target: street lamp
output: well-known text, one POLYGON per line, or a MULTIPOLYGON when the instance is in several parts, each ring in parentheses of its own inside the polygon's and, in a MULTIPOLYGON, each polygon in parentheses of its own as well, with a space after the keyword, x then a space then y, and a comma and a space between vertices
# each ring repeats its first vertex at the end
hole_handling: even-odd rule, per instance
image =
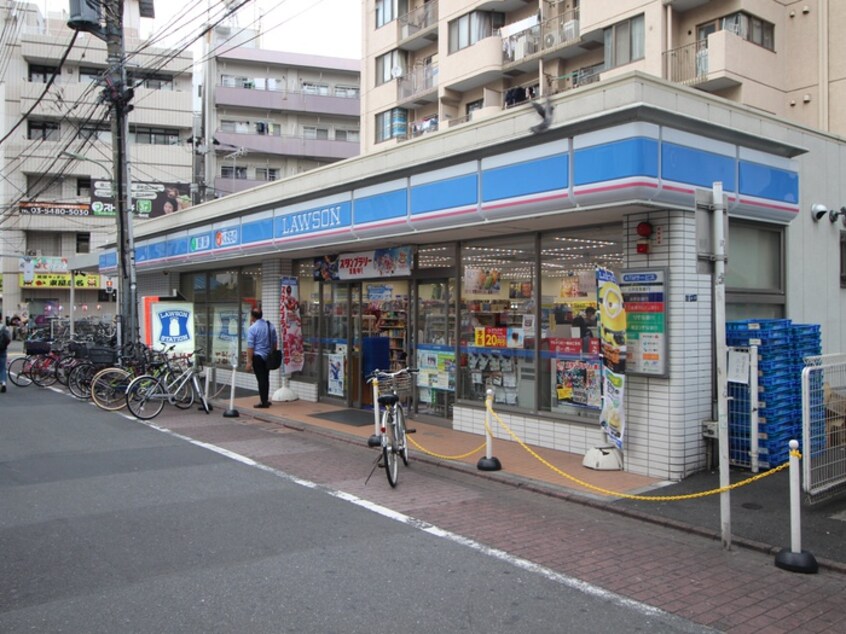
MULTIPOLYGON (((118 342, 122 345, 136 340, 138 323, 137 316, 137 282, 135 264, 134 241, 132 227, 132 223, 129 219, 129 205, 119 205, 115 204, 116 226, 116 241, 118 253, 117 257, 119 276, 119 316, 117 324, 118 332, 118 342)), ((64 149, 59 155, 76 160, 94 163, 100 166, 107 174, 111 183, 111 190, 113 198, 122 194, 117 189, 113 173, 106 161, 88 157, 82 154, 64 149)))

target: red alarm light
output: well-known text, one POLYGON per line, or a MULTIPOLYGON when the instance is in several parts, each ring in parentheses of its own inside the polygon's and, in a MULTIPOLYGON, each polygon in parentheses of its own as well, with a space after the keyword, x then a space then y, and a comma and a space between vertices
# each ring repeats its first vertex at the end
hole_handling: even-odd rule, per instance
POLYGON ((636 228, 636 232, 638 236, 645 238, 649 238, 653 235, 654 231, 653 225, 647 221, 643 221, 638 224, 636 228))

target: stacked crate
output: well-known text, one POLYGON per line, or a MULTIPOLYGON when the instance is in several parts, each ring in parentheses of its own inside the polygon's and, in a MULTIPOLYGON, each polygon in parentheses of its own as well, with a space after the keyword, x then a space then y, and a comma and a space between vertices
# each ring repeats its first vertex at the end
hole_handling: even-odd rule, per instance
MULTIPOLYGON (((820 354, 820 339, 819 326, 794 324, 788 319, 766 319, 727 322, 726 344, 733 347, 748 347, 755 344, 758 348, 759 452, 759 466, 772 468, 787 461, 789 454, 788 443, 790 439, 802 440, 801 375, 805 356, 820 354)), ((749 385, 729 383, 729 430, 730 460, 735 465, 747 467, 750 463, 750 432, 749 385)))

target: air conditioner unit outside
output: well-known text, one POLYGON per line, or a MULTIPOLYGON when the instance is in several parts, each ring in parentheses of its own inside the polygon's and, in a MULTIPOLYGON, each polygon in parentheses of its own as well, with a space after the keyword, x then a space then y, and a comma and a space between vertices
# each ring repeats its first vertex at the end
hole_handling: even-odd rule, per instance
POLYGON ((544 48, 550 48, 554 46, 558 43, 555 33, 547 33, 544 39, 544 48))

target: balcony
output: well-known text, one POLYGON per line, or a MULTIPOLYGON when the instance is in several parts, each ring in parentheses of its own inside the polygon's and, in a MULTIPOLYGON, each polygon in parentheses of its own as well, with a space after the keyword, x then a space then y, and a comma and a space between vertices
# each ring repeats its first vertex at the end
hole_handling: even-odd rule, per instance
POLYGON ((507 74, 515 75, 534 69, 538 58, 569 58, 582 54, 587 49, 596 47, 593 42, 583 42, 579 22, 579 10, 567 10, 560 15, 516 33, 503 37, 502 57, 503 69, 507 74))
POLYGON ((215 88, 215 105, 218 106, 293 112, 305 112, 317 114, 356 117, 360 117, 360 98, 323 95, 289 91, 277 91, 221 86, 215 88))
POLYGON ((409 51, 417 51, 430 45, 438 40, 438 4, 436 0, 432 0, 402 16, 398 20, 398 48, 409 51))
POLYGON ((771 67, 771 59, 772 53, 761 47, 747 42, 730 31, 724 30, 711 34, 706 40, 702 40, 664 52, 664 72, 669 81, 698 88, 704 91, 713 92, 740 85, 742 77, 766 79, 761 74, 771 67))
POLYGON ((437 81, 438 69, 436 65, 426 65, 413 68, 397 81, 397 103, 403 107, 418 107, 437 101, 438 86, 437 81))
POLYGON ((235 147, 243 147, 250 153, 309 158, 317 160, 334 161, 349 158, 359 154, 359 141, 342 141, 325 139, 307 138, 300 136, 279 136, 252 134, 241 134, 217 130, 213 136, 221 145, 235 147))
POLYGON ((490 83, 499 79, 503 76, 502 67, 502 37, 497 33, 453 53, 441 60, 439 65, 442 69, 442 76, 453 78, 452 82, 445 85, 446 89, 459 92, 464 92, 490 83))

